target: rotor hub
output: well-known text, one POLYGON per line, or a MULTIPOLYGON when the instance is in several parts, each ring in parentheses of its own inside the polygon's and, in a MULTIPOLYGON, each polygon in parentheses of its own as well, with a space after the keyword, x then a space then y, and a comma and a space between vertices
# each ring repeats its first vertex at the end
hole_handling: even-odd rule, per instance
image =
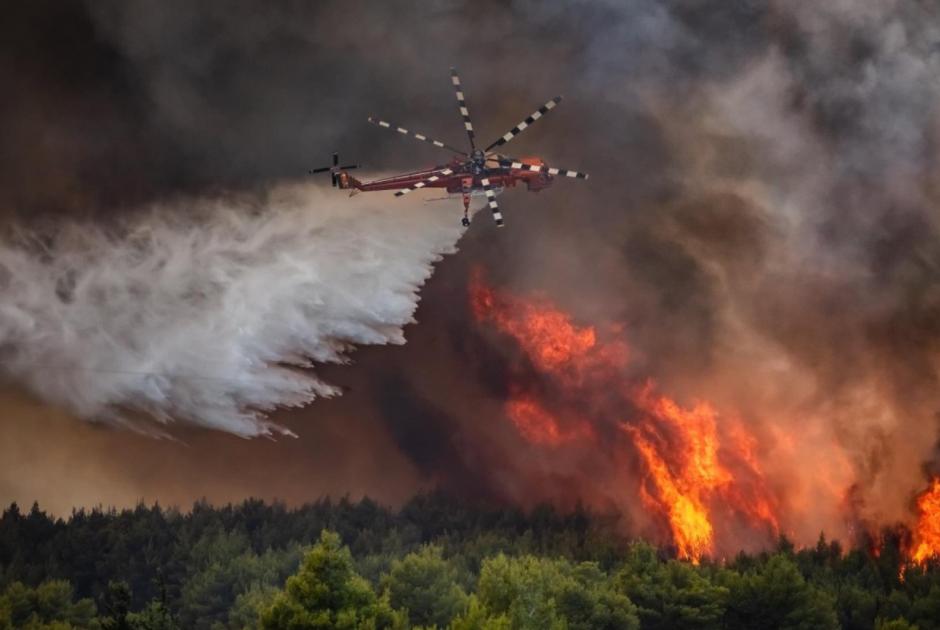
POLYGON ((485 171, 486 156, 485 152, 479 149, 475 149, 470 155, 471 167, 475 174, 481 174, 485 171))

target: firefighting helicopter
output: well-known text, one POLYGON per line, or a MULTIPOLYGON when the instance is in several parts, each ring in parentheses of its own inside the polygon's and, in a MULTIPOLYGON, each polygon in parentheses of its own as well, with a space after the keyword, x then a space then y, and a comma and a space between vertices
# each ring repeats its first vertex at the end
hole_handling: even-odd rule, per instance
POLYGON ((477 148, 473 126, 458 74, 455 68, 451 68, 451 80, 455 90, 459 109, 469 141, 470 151, 466 152, 420 133, 414 132, 386 121, 370 117, 368 122, 457 154, 448 164, 363 183, 346 172, 358 168, 359 164, 339 165, 339 156, 334 152, 332 166, 310 169, 309 174, 330 172, 333 187, 352 190, 352 194, 361 191, 397 190, 394 196, 399 197, 423 188, 443 188, 450 194, 461 194, 464 210, 462 226, 470 225, 469 205, 473 196, 485 196, 497 226, 502 227, 504 223, 496 197, 507 187, 513 187, 524 181, 529 192, 537 192, 551 185, 555 175, 588 180, 588 175, 580 172, 548 166, 539 157, 516 158, 493 151, 509 142, 554 108, 563 99, 560 95, 547 102, 501 137, 482 149, 477 148))

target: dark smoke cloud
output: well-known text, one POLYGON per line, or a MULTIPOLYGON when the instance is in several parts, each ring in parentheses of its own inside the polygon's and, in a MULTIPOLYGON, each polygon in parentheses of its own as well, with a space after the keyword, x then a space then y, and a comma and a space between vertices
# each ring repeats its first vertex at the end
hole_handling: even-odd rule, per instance
MULTIPOLYGON (((363 123, 373 113, 455 143, 461 129, 446 74, 449 64, 459 66, 479 135, 495 138, 556 92, 566 96, 560 108, 510 144, 515 155, 539 154, 551 163, 592 173, 589 182, 561 182, 536 196, 513 191, 501 197, 509 227, 498 233, 480 219, 462 240, 460 257, 443 261, 426 290, 406 347, 364 351, 346 378, 355 385, 343 399, 288 415, 301 442, 347 447, 351 460, 384 448, 395 451, 403 485, 436 482, 464 492, 520 500, 583 493, 602 501, 605 491, 579 488, 543 463, 518 454, 518 438, 501 418, 501 342, 479 333, 466 312, 464 293, 468 267, 479 261, 494 282, 516 293, 543 292, 583 322, 621 322, 634 353, 635 367, 684 400, 703 398, 746 419, 759 439, 768 475, 804 520, 792 528, 801 539, 847 528, 845 507, 813 485, 821 468, 837 487, 851 487, 854 518, 883 523, 907 517, 910 499, 936 455, 939 247, 936 215, 940 14, 928 2, 654 2, 621 2, 248 3, 33 3, 16 6, 2 25, 0 71, 6 91, 0 123, 0 198, 5 212, 26 216, 124 213, 144 203, 181 195, 258 189, 294 176, 335 149, 380 171, 430 164, 444 157, 363 123), (322 428, 352 414, 380 439, 359 450, 322 428)), ((295 455, 297 475, 316 475, 320 450, 295 455)), ((155 462, 152 477, 133 486, 148 496, 160 496, 163 469, 155 462)), ((197 461, 205 449, 228 453, 228 442, 205 438, 190 457, 197 461)), ((138 462, 124 461, 109 467, 109 476, 124 477, 138 462)), ((395 497, 374 477, 355 486, 395 497)), ((276 449, 250 455, 268 463, 284 459, 276 449)), ((233 478, 225 496, 255 488, 233 478)), ((221 456, 212 471, 233 469, 221 456)), ((35 486, 12 484, 16 495, 35 486)))

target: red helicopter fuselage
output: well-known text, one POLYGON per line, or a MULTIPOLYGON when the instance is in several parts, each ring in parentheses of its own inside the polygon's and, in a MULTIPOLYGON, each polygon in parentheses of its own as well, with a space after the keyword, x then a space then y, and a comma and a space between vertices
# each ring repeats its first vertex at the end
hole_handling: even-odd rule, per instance
MULTIPOLYGON (((508 188, 524 182, 529 192, 537 192, 552 185, 553 177, 546 172, 523 171, 501 168, 497 165, 480 173, 475 173, 458 158, 446 165, 402 174, 369 182, 361 182, 344 171, 338 174, 338 183, 340 188, 368 192, 406 189, 421 181, 427 183, 422 187, 444 189, 449 193, 456 194, 466 191, 483 191, 482 179, 487 178, 492 188, 508 188), (426 182, 432 175, 448 168, 452 170, 452 174, 441 176, 432 182, 426 182)), ((543 166, 544 162, 539 157, 523 158, 522 163, 531 166, 543 166)))

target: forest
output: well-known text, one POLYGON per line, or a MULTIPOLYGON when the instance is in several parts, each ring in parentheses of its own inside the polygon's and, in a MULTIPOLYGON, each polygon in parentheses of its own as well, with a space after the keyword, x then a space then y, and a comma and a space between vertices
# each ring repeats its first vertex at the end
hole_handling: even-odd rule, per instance
POLYGON ((902 533, 886 531, 877 545, 845 546, 820 534, 817 545, 798 549, 784 537, 768 551, 692 563, 676 560, 674 551, 623 536, 616 517, 578 508, 565 512, 543 505, 527 511, 516 508, 473 506, 439 493, 418 495, 396 510, 369 500, 325 499, 297 508, 255 500, 217 508, 199 501, 188 512, 156 505, 120 510, 76 510, 66 519, 50 517, 36 504, 26 512, 14 503, 0 517, 0 628, 121 630, 342 628, 535 629, 833 628, 895 630, 940 628, 940 562, 913 564, 904 561, 902 533))

